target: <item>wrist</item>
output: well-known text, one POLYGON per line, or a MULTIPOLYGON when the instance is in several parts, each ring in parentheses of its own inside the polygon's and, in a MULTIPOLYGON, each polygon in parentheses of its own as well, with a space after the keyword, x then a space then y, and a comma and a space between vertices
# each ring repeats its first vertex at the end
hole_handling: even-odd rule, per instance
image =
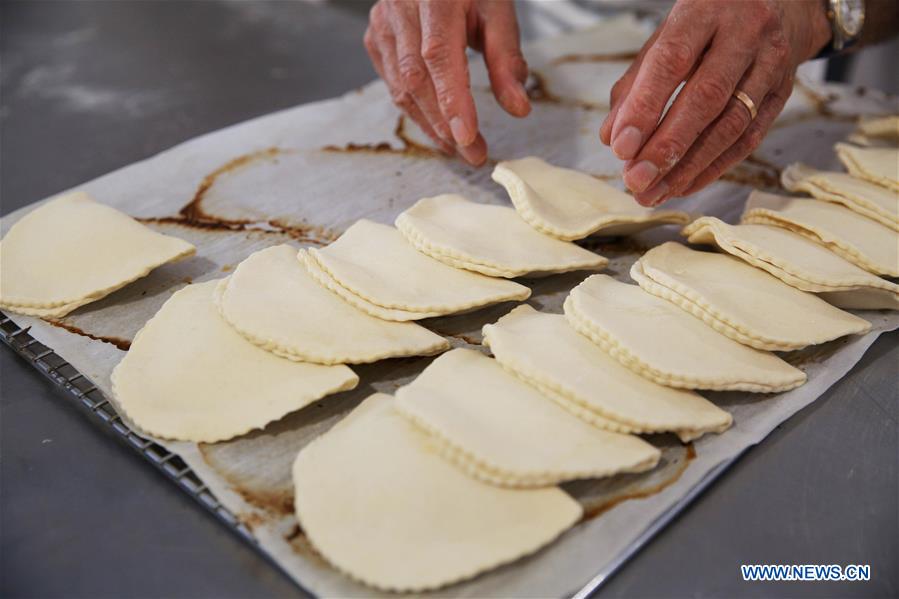
POLYGON ((831 23, 827 13, 829 9, 827 0, 811 0, 811 8, 807 23, 810 30, 809 47, 804 59, 807 60, 812 59, 819 55, 822 51, 832 43, 833 37, 833 31, 831 23))

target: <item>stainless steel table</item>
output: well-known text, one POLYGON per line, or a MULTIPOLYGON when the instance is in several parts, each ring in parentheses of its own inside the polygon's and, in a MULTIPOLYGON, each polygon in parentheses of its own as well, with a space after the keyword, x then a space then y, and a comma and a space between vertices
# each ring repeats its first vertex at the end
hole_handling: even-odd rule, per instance
MULTIPOLYGON (((2 87, 0 102, 0 201, 3 213, 152 154, 196 135, 284 107, 337 95, 374 78, 360 43, 369 4, 351 2, 326 5, 280 2, 12 2, 0 4, 0 55, 2 87)), ((883 336, 850 375, 751 451, 602 589, 600 596, 896 596, 899 592, 899 409, 899 335, 883 336), (739 574, 740 563, 869 563, 874 577, 869 583, 744 583, 739 574)), ((0 595, 54 597, 253 597, 302 595, 301 590, 151 468, 80 414, 54 387, 11 351, 1 350, 0 367, 0 595)))

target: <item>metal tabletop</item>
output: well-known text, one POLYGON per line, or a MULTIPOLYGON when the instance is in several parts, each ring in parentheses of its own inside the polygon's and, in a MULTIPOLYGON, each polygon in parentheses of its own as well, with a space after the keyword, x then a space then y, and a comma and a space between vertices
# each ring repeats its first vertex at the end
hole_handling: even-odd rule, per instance
MULTIPOLYGON (((0 204, 3 213, 151 155, 194 136, 271 111, 340 94, 375 77, 360 43, 369 3, 94 1, 74 2, 3 2, 0 7, 0 204)), ((899 393, 899 335, 883 335, 848 376, 753 449, 629 563, 599 593, 608 597, 899 596, 899 393), (745 583, 739 575, 740 563, 871 564, 872 580, 866 583, 745 583)), ((302 591, 261 556, 66 401, 62 392, 9 350, 0 350, 0 595, 7 597, 258 597, 302 595, 302 591)))

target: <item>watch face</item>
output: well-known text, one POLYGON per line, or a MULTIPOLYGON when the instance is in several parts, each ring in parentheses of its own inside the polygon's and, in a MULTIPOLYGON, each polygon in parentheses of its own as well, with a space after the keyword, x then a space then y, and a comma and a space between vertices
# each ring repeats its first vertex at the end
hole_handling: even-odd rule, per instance
POLYGON ((856 37, 860 34, 864 21, 864 0, 840 0, 838 4, 838 11, 837 18, 840 26, 848 37, 852 38, 856 37))

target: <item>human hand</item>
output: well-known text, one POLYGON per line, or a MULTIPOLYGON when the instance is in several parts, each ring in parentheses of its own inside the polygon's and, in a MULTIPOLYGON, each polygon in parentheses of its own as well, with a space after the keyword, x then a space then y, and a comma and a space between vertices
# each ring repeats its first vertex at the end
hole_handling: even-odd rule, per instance
POLYGON ((487 156, 486 144, 479 132, 476 110, 470 87, 466 47, 470 46, 484 54, 493 93, 500 105, 512 116, 525 117, 530 111, 530 104, 523 85, 529 71, 520 50, 519 35, 514 6, 510 0, 379 0, 371 10, 369 25, 364 37, 365 46, 378 73, 387 84, 394 102, 446 153, 456 153, 473 165, 483 164, 487 156))
POLYGON ((612 88, 610 111, 600 130, 600 138, 618 157, 627 161, 623 170, 624 182, 643 206, 655 206, 674 196, 692 194, 712 182, 734 164, 744 159, 758 146, 791 94, 797 65, 814 56, 830 40, 831 32, 821 0, 679 0, 627 71, 612 88), (742 90, 758 110, 756 117, 734 94, 742 90), (665 107, 676 88, 685 81, 684 86, 660 123, 665 107))

